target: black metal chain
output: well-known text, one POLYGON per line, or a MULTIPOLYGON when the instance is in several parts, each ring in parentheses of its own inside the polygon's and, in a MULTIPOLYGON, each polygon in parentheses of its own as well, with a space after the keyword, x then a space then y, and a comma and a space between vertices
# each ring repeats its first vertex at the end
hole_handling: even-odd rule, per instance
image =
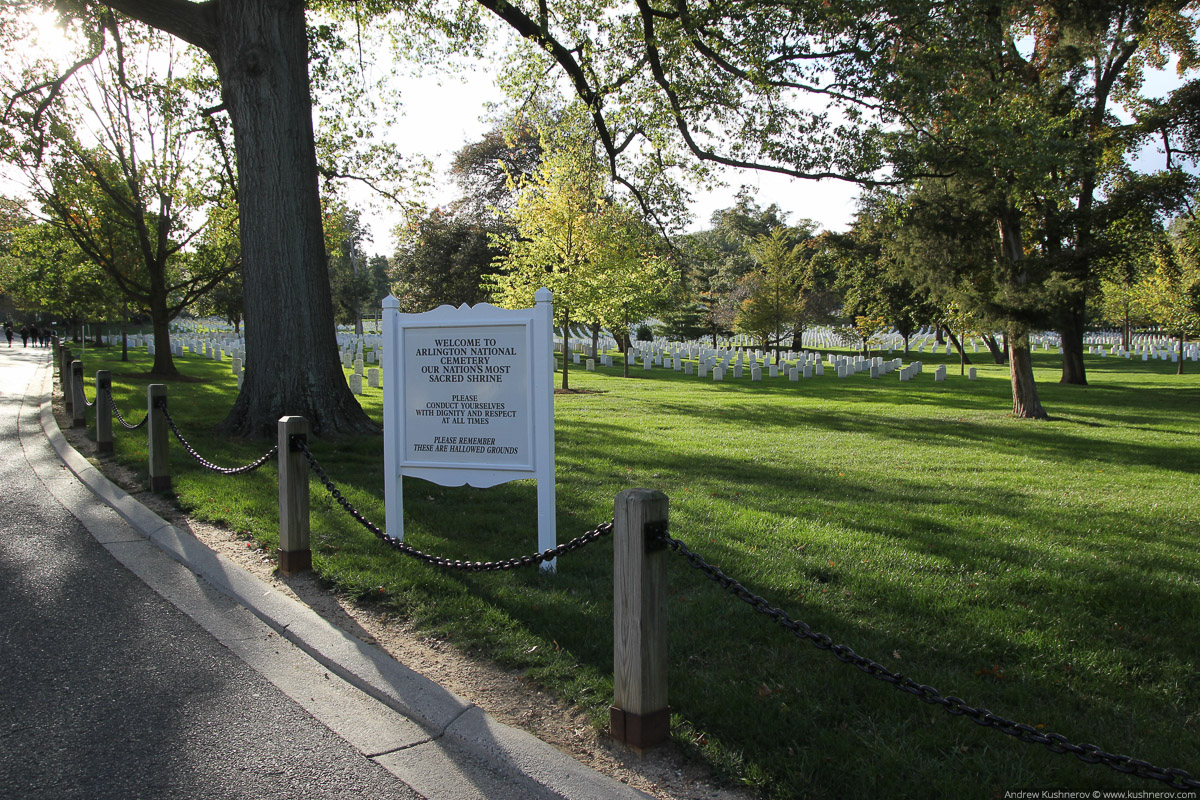
POLYGON ((123 417, 112 396, 111 388, 105 390, 109 400, 110 407, 120 423, 126 430, 137 430, 145 426, 149 419, 149 413, 144 417, 142 421, 134 425, 129 424, 123 417))
POLYGON ((164 404, 160 408, 171 430, 189 455, 205 468, 211 471, 224 475, 235 475, 248 473, 261 467, 275 457, 278 451, 278 445, 274 446, 264 454, 254 461, 244 466, 233 468, 222 468, 206 460, 198 454, 182 435, 169 414, 164 404))
POLYGON ((983 708, 969 706, 961 698, 944 696, 933 687, 920 684, 868 658, 858 655, 847 645, 837 644, 826 634, 814 631, 804 621, 794 620, 783 610, 772 606, 762 597, 755 594, 692 551, 682 542, 661 531, 660 537, 667 547, 680 553, 691 565, 758 612, 769 617, 799 638, 806 639, 819 649, 829 651, 838 659, 929 704, 939 705, 952 716, 965 716, 980 726, 992 728, 1025 742, 1044 745, 1054 753, 1070 753, 1087 764, 1102 764, 1120 772, 1163 782, 1176 789, 1200 789, 1200 782, 1184 769, 1162 768, 1127 756, 1108 753, 1091 744, 1074 744, 1058 733, 1042 733, 1032 726, 1005 719, 983 708))
POLYGON ((301 436, 294 436, 291 443, 304 454, 312 470, 322 484, 349 515, 387 545, 408 556, 434 566, 460 571, 479 572, 510 570, 542 563, 553 559, 598 540, 612 531, 613 522, 605 523, 565 543, 538 553, 500 561, 474 562, 449 559, 425 553, 387 534, 358 511, 340 491, 324 471, 308 448, 306 440, 301 436))
POLYGON ((85 407, 90 408, 95 406, 99 398, 99 393, 94 401, 88 402, 85 393, 81 391, 80 393, 83 398, 84 403, 85 407))

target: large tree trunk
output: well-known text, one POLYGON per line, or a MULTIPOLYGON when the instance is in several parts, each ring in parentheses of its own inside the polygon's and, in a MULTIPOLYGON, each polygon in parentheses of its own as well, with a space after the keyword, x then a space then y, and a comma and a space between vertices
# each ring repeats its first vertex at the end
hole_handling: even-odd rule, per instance
POLYGON ((315 434, 378 432, 378 427, 363 411, 350 392, 338 358, 321 216, 309 85, 307 39, 303 0, 227 0, 198 3, 155 0, 102 0, 110 7, 203 48, 214 59, 221 82, 223 100, 233 127, 238 170, 246 345, 245 378, 241 392, 222 426, 224 432, 245 436, 275 436, 278 418, 287 414, 307 417, 315 434))
POLYGON ((1048 416, 1040 402, 1034 378, 1026 330, 1011 331, 1009 335, 1010 374, 1013 398, 1013 415, 1018 418, 1033 419, 1047 419, 1048 416))
POLYGON ((281 415, 304 415, 316 434, 365 433, 379 430, 352 396, 339 362, 320 205, 313 131, 304 5, 301 0, 243 0, 216 4, 219 30, 214 55, 234 133, 238 167, 246 350, 244 385, 222 427, 228 433, 244 436, 274 436, 281 415))
POLYGON ((1087 385, 1083 353, 1084 324, 1085 314, 1085 300, 1081 297, 1075 298, 1070 309, 1064 309, 1058 331, 1061 337, 1063 350, 1061 384, 1087 385))
POLYGON ((1177 375, 1184 375, 1184 354, 1186 339, 1186 333, 1181 329, 1178 335, 1178 362, 1177 375))
POLYGON ((179 373, 173 362, 170 342, 169 319, 165 313, 160 314, 152 311, 152 328, 155 350, 154 359, 150 374, 154 376, 165 377, 173 377, 178 375, 179 373))
POLYGON ((165 264, 151 264, 149 280, 150 293, 149 302, 155 351, 153 363, 150 374, 155 376, 172 377, 179 374, 174 364, 171 350, 169 329, 170 317, 167 308, 168 297, 166 287, 165 264))
MULTIPOLYGON (((1025 325, 1012 323, 1006 332, 1006 340, 1009 357, 1013 404, 1013 415, 1018 418, 1043 419, 1049 418, 1040 402, 1036 387, 1028 341, 1028 330, 1025 325)), ((1018 287, 1024 286, 1029 280, 1022 261, 1023 254, 1020 217, 1018 213, 1010 210, 1000 221, 1003 256, 1009 261, 1013 283, 1018 287)))

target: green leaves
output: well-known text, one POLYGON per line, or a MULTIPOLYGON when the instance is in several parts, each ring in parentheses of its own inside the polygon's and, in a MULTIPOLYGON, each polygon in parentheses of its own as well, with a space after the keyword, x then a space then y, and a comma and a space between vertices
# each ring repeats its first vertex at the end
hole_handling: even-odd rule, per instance
POLYGON ((498 304, 515 308, 532 306, 535 290, 543 286, 553 291, 557 325, 566 326, 571 320, 602 324, 617 332, 645 319, 663 302, 674 282, 670 266, 655 254, 656 240, 649 227, 632 212, 609 197, 602 164, 595 154, 585 120, 578 112, 568 115, 560 126, 543 132, 541 165, 532 178, 520 182, 518 200, 508 216, 516 231, 512 237, 495 237, 507 252, 495 262, 502 272, 489 277, 489 286, 498 304))

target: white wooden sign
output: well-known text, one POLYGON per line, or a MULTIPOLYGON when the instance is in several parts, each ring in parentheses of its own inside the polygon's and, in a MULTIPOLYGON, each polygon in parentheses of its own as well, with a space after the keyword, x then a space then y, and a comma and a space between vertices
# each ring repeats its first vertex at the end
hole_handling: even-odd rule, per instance
MULTIPOLYGON (((456 308, 445 306, 420 314, 400 314, 395 296, 383 300, 385 384, 384 405, 386 527, 388 535, 403 540, 403 476, 418 477, 444 486, 490 487, 513 480, 536 478, 538 497, 538 550, 556 547, 553 400, 552 294, 544 287, 536 293, 534 309, 506 310, 484 303, 456 308)), ((554 561, 541 563, 543 569, 554 570, 554 561)))

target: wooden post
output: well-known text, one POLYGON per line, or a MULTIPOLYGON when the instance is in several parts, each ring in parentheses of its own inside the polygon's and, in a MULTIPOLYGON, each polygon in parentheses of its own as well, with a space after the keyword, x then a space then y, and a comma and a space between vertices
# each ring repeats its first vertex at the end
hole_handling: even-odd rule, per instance
POLYGON ((65 347, 60 349, 58 362, 60 382, 63 394, 63 398, 65 409, 68 413, 72 413, 73 399, 73 391, 71 385, 71 366, 73 358, 70 349, 65 347))
POLYGON ((72 406, 72 428, 86 427, 86 414, 87 406, 84 392, 83 365, 80 360, 73 360, 70 365, 72 406))
POLYGON ((309 424, 306 418, 299 416, 285 416, 278 421, 278 453, 279 531, 279 571, 288 578, 312 568, 309 532, 309 470, 307 460, 302 452, 291 443, 294 436, 308 438, 309 424))
POLYGON ((106 370, 98 370, 95 379, 96 393, 95 410, 97 453, 112 453, 114 449, 112 433, 112 407, 110 399, 111 381, 111 372, 106 370))
POLYGON ((147 387, 148 441, 148 453, 149 489, 154 492, 168 492, 171 488, 171 481, 168 452, 168 437, 169 433, 164 413, 167 399, 167 387, 162 384, 151 384, 147 387))
POLYGON ((654 544, 652 532, 655 528, 665 530, 668 517, 668 497, 658 490, 629 489, 620 493, 615 501, 614 544, 614 702, 610 710, 610 726, 613 737, 638 752, 663 742, 669 735, 669 709, 667 699, 666 564, 667 552, 664 546, 654 544))

